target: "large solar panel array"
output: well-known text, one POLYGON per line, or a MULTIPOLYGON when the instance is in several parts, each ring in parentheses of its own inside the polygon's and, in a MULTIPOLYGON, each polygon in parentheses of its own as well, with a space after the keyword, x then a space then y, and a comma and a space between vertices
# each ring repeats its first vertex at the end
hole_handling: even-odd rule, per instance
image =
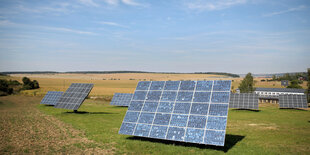
POLYGON ((120 129, 119 132, 121 134, 169 140, 212 145, 224 146, 229 101, 231 81, 223 81, 143 81, 139 82, 120 129))
POLYGON ((57 104, 57 103, 62 95, 64 93, 60 91, 48 91, 47 93, 41 101, 40 104, 53 105, 57 104))
POLYGON ((57 108, 68 109, 73 110, 77 110, 81 105, 90 92, 93 87, 93 84, 85 83, 72 83, 70 86, 62 96, 58 102, 54 107, 57 108))
POLYGON ((287 95, 279 95, 279 102, 280 108, 308 108, 308 105, 306 95, 297 95, 289 94, 291 95, 285 94, 287 95))
POLYGON ((130 102, 132 98, 133 94, 127 93, 115 93, 113 97, 111 103, 110 101, 110 105, 125 106, 129 106, 130 102))
POLYGON ((230 96, 229 108, 247 109, 254 109, 258 110, 259 95, 254 93, 239 93, 233 94, 233 92, 230 96))

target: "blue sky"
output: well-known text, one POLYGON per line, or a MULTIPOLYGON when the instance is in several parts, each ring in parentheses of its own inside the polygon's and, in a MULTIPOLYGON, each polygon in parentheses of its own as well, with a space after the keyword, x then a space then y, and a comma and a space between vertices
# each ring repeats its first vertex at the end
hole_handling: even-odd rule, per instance
POLYGON ((132 70, 147 71, 178 72, 192 72, 273 73, 306 71, 310 66, 310 0, 279 0, 275 1, 265 0, 156 0, 149 1, 143 0, 76 0, 72 1, 54 0, 0 0, 0 71, 90 71, 132 70))

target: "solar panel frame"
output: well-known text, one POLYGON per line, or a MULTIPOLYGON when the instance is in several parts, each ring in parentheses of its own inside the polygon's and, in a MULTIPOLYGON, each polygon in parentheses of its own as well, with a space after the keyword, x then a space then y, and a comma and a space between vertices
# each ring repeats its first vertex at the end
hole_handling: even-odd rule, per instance
POLYGON ((282 94, 280 95, 279 96, 279 107, 282 108, 308 108, 307 98, 306 95, 302 95, 288 94, 282 94))
POLYGON ((259 109, 258 104, 259 106, 259 95, 254 93, 231 93, 230 96, 229 108, 247 109, 253 109, 257 110, 259 109))
POLYGON ((63 94, 63 92, 59 91, 48 91, 47 93, 43 98, 40 103, 41 104, 49 105, 53 105, 57 104, 57 103, 63 94))
POLYGON ((212 81, 142 81, 138 83, 137 88, 134 94, 119 131, 119 134, 131 135, 184 142, 224 146, 227 122, 228 111, 231 82, 230 80, 216 80, 212 81), (172 95, 170 103, 163 103, 168 101, 161 101, 163 98, 163 94, 174 90, 176 93, 172 95), (150 109, 144 107, 149 105, 151 101, 155 102, 151 109, 155 109, 157 110, 147 111, 150 109), (163 108, 162 102, 164 106, 171 105, 171 101, 173 106, 167 108, 163 108), (199 104, 208 106, 201 106, 201 110, 193 109, 199 107, 199 104), (162 110, 163 109, 167 110, 166 112, 158 111, 158 109, 162 110), (222 125, 222 126, 215 126, 211 123, 222 125), (153 84, 157 86, 154 89, 152 86, 153 84), (196 113, 204 110, 204 113, 196 113), (157 91, 161 93, 155 93, 154 91, 157 91), (207 126, 209 122, 211 126, 207 126), (221 131, 217 129, 221 127, 221 131), (213 119, 215 118, 222 118, 220 119, 213 119))
POLYGON ((133 94, 129 93, 114 93, 112 100, 110 103, 110 105, 120 106, 124 106, 128 107, 133 96, 133 94))
POLYGON ((73 110, 78 110, 79 108, 82 104, 91 91, 93 87, 93 84, 89 83, 72 83, 70 86, 62 96, 55 106, 53 107, 58 108, 73 110))

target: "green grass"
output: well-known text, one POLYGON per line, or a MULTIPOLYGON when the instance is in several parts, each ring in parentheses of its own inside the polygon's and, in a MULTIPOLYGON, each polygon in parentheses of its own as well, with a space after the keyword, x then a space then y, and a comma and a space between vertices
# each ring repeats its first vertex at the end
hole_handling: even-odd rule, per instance
POLYGON ((260 107, 260 111, 234 110, 230 109, 229 112, 225 147, 219 147, 161 140, 122 135, 119 135, 118 132, 127 109, 124 107, 109 106, 109 102, 102 101, 86 100, 79 110, 81 113, 73 113, 71 111, 60 109, 56 109, 50 106, 38 105, 38 108, 45 113, 56 117, 66 123, 70 124, 75 128, 84 131, 88 138, 109 147, 114 147, 117 154, 220 154, 224 153, 233 154, 310 154, 310 112, 305 110, 283 109, 279 109, 275 105, 260 107))

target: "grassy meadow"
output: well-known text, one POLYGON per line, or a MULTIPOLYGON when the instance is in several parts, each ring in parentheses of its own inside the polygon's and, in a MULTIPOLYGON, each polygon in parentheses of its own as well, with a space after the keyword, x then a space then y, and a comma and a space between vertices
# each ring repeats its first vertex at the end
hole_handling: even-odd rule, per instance
MULTIPOLYGON (((0 150, 0 154, 23 153, 35 153, 39 154, 43 153, 74 154, 82 151, 97 150, 97 153, 116 154, 222 154, 309 154, 310 150, 310 112, 306 110, 283 109, 279 109, 277 105, 271 104, 260 104, 260 111, 243 110, 229 109, 225 146, 221 147, 169 141, 123 135, 119 135, 118 132, 127 109, 126 107, 110 106, 108 101, 86 99, 82 105, 77 114, 69 110, 52 108, 52 106, 39 105, 41 97, 13 96, 7 97, 0 97, 0 113, 2 122, 0 126, 2 131, 1 137, 0 150), (33 113, 37 108, 40 112, 32 117, 27 113, 33 113), (20 109, 19 113, 15 111, 8 113, 9 109, 20 109), (14 127, 14 124, 27 123, 27 125, 21 125, 14 127), (19 136, 13 136, 14 130, 19 136), (26 128, 22 133, 19 130, 26 128), (19 145, 23 145, 21 149, 19 145), (29 110, 24 109, 33 108, 29 110)), ((84 152, 92 154, 93 152, 84 152)))

